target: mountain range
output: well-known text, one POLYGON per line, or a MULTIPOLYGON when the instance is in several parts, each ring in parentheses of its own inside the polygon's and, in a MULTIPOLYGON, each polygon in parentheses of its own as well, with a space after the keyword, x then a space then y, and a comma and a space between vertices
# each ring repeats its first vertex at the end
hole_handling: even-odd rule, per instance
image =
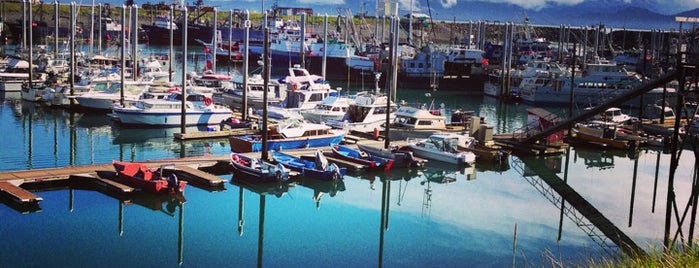
MULTIPOLYGON (((435 21, 475 21, 482 20, 521 23, 527 16, 532 24, 539 25, 553 25, 588 26, 602 24, 608 27, 634 29, 659 29, 664 30, 677 29, 679 24, 675 22, 675 16, 699 17, 699 8, 681 12, 676 12, 682 8, 699 6, 685 0, 574 0, 570 1, 560 0, 556 1, 482 0, 396 0, 401 3, 399 13, 404 16, 409 12, 408 7, 412 1, 415 7, 414 12, 430 15, 435 21), (573 5, 564 2, 580 2, 573 5), (517 1, 520 5, 509 3, 517 1)), ((365 10, 368 15, 374 15, 376 5, 374 0, 357 1, 353 0, 274 0, 263 2, 266 10, 274 4, 283 7, 309 7, 313 9, 315 14, 327 14, 331 16, 337 15, 337 7, 350 8, 355 15, 365 10)), ((259 12, 261 7, 260 1, 240 0, 203 0, 204 5, 215 6, 220 10, 237 9, 247 9, 253 12, 259 12)), ((167 2, 171 1, 153 0, 149 1, 135 0, 135 4, 167 2)), ((105 3, 110 3, 120 6, 125 1, 117 0, 101 0, 105 3)), ((191 5, 195 0, 185 1, 191 5)))
POLYGON ((699 8, 675 14, 664 14, 651 10, 652 5, 642 5, 642 1, 634 1, 628 4, 622 1, 606 0, 586 1, 576 5, 550 5, 536 10, 526 9, 516 5, 501 3, 460 1, 449 9, 441 9, 441 7, 432 7, 432 17, 441 20, 455 20, 459 21, 480 20, 521 23, 525 17, 529 18, 530 23, 538 25, 555 25, 588 26, 602 24, 608 27, 635 29, 659 29, 664 30, 677 29, 679 24, 675 22, 675 16, 699 17, 699 8))

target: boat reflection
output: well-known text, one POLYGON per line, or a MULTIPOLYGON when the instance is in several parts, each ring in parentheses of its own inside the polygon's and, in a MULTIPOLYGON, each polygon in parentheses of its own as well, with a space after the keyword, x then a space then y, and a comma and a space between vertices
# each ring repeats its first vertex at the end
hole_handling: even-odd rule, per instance
POLYGON ((435 182, 440 181, 446 181, 450 180, 454 181, 459 180, 476 180, 476 170, 475 166, 480 165, 480 163, 474 165, 466 166, 457 166, 437 161, 431 161, 426 164, 424 169, 422 172, 425 178, 429 180, 435 182))
POLYGON ((587 168, 596 168, 600 170, 610 169, 614 167, 615 158, 627 158, 635 159, 634 151, 622 150, 601 150, 593 149, 582 147, 575 147, 574 162, 577 162, 578 157, 579 159, 580 157, 587 168))
POLYGON ((336 196, 338 192, 341 192, 346 190, 345 184, 343 180, 338 180, 326 181, 302 178, 298 181, 299 185, 312 189, 314 191, 313 195, 313 199, 316 205, 316 208, 320 208, 321 197, 326 194, 332 197, 336 196))
MULTIPOLYGON (((175 133, 180 133, 181 129, 178 127, 149 127, 145 128, 127 127, 121 126, 114 123, 111 129, 114 137, 112 144, 148 144, 152 145, 161 144, 165 142, 170 143, 173 139, 175 133)), ((191 132, 207 131, 207 126, 192 126, 185 129, 188 133, 191 132)))

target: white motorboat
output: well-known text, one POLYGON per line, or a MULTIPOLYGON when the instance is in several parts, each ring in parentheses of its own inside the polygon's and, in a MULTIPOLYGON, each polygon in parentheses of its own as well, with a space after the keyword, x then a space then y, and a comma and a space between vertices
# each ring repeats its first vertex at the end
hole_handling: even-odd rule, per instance
MULTIPOLYGON (((113 83, 106 91, 91 91, 76 97, 76 99, 80 106, 88 109, 103 110, 111 110, 116 106, 120 106, 121 102, 121 83, 113 83)), ((143 93, 148 90, 152 83, 149 81, 130 81, 126 80, 124 86, 123 93, 124 101, 123 106, 128 106, 138 101, 143 93)))
POLYGON ((395 118, 395 112, 397 109, 397 105, 389 100, 387 96, 377 93, 375 94, 369 94, 361 96, 357 96, 354 103, 349 105, 348 109, 344 116, 339 120, 329 120, 325 123, 336 128, 343 128, 349 131, 355 131, 368 133, 377 130, 382 130, 384 125, 387 121, 387 112, 388 114, 388 120, 391 121, 395 118))
MULTIPOLYGON (((115 107, 113 112, 122 124, 131 125, 170 126, 176 126, 181 124, 182 114, 182 94, 179 92, 173 92, 165 99, 143 99, 130 106, 124 107, 115 107)), ((213 100, 209 97, 202 94, 190 93, 186 97, 185 105, 186 115, 186 125, 209 125, 218 124, 231 116, 231 110, 226 107, 213 104, 213 100)))
POLYGON ((422 158, 460 165, 466 164, 471 165, 476 162, 476 156, 473 152, 465 151, 459 151, 457 147, 461 144, 465 145, 468 138, 464 135, 450 134, 432 134, 427 139, 415 140, 412 139, 408 140, 407 145, 415 155, 422 158))
POLYGON ((350 104, 354 102, 354 99, 347 97, 330 96, 330 97, 325 98, 321 104, 317 104, 313 109, 307 110, 303 110, 299 112, 303 117, 306 120, 313 123, 319 123, 326 122, 330 120, 341 120, 344 116, 348 109, 350 104))
POLYGON ((404 140, 409 138, 418 139, 423 139, 428 137, 433 134, 440 133, 465 133, 466 129, 464 124, 453 125, 447 121, 443 105, 439 110, 433 110, 425 108, 421 108, 410 106, 401 106, 395 113, 395 118, 390 125, 389 138, 392 140, 404 140))

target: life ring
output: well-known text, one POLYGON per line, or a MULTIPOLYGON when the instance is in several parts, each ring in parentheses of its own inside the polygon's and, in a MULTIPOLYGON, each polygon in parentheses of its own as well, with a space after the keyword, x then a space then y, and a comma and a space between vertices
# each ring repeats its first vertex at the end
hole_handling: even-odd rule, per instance
POLYGON ((205 96, 204 101, 205 106, 210 106, 213 102, 211 98, 207 97, 206 98, 205 96))
POLYGON ((294 83, 292 85, 292 90, 295 91, 298 89, 298 84, 294 83))

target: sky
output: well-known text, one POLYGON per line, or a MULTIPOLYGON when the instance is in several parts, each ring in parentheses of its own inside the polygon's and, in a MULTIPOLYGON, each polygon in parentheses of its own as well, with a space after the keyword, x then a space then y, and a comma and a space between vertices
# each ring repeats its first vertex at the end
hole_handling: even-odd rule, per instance
MULTIPOLYGON (((630 3, 637 6, 643 6, 653 11, 663 14, 673 14, 693 9, 699 8, 699 0, 430 0, 428 4, 428 0, 393 0, 398 2, 401 15, 407 13, 412 2, 414 12, 428 13, 428 5, 438 13, 439 11, 457 7, 463 8, 470 2, 488 2, 509 4, 521 7, 526 10, 539 10, 546 7, 555 6, 570 6, 587 2, 600 2, 600 6, 606 3, 630 3)), ((369 14, 373 14, 377 5, 375 0, 277 0, 279 6, 292 7, 311 7, 319 13, 335 14, 336 7, 350 7, 355 14, 361 10, 360 6, 364 4, 369 14)), ((275 0, 204 0, 205 5, 217 6, 223 9, 245 9, 258 12, 262 7, 263 2, 266 9, 272 6, 275 0)), ((169 4, 170 0, 134 0, 136 4, 165 2, 169 4)), ((96 3, 104 3, 121 4, 125 1, 117 0, 95 0, 96 3)), ((77 3, 88 4, 88 0, 78 0, 77 3)), ((195 0, 184 0, 191 5, 195 0)))

